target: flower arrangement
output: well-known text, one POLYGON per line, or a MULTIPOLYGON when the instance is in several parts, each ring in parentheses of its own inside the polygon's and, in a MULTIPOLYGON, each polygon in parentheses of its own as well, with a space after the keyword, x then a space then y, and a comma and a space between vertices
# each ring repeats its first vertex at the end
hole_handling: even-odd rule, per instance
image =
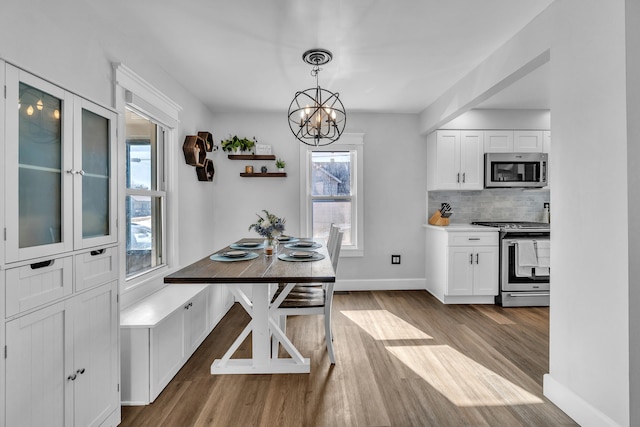
POLYGON ((274 215, 266 210, 263 210, 265 217, 258 215, 258 219, 256 223, 250 225, 249 230, 253 229, 259 234, 267 239, 271 240, 276 236, 282 233, 285 229, 285 224, 286 220, 284 218, 280 218, 274 215))

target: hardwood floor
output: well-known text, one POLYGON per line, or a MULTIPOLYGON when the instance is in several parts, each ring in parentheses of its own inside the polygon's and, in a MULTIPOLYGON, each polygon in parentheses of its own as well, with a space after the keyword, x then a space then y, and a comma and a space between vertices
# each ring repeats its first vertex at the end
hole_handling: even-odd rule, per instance
MULTIPOLYGON (((333 321, 336 365, 330 366, 324 342, 323 324, 320 316, 293 317, 288 320, 287 332, 296 346, 312 363, 311 374, 268 375, 232 375, 210 376, 210 366, 213 359, 222 355, 250 319, 237 303, 152 405, 140 407, 122 407, 122 426, 441 426, 546 426, 577 425, 542 395, 542 375, 548 371, 548 308, 506 308, 476 305, 444 305, 424 291, 337 292, 334 300, 333 321)), ((251 353, 248 339, 235 354, 246 357, 251 353)))

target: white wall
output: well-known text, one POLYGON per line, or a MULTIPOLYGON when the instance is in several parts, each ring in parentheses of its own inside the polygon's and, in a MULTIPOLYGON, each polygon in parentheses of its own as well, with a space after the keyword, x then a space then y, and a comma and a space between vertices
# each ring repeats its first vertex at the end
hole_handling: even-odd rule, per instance
MULTIPOLYGON (((424 236, 422 226, 425 222, 426 191, 426 145, 418 133, 418 118, 414 115, 397 115, 350 113, 349 113, 345 132, 364 132, 364 138, 364 247, 364 257, 341 258, 338 276, 340 289, 424 287, 424 236), (391 254, 402 254, 402 265, 391 265, 391 254)), ((284 110, 282 114, 216 114, 214 132, 216 141, 227 138, 229 134, 250 138, 255 136, 260 143, 272 145, 273 153, 287 162, 287 178, 241 178, 239 174, 246 164, 253 164, 255 169, 264 164, 272 171, 275 167, 273 162, 254 162, 232 161, 220 150, 214 155, 216 171, 215 187, 213 191, 215 232, 209 241, 212 249, 244 236, 255 234, 246 230, 263 208, 287 218, 287 231, 293 234, 300 233, 299 208, 300 169, 298 164, 300 143, 294 137, 289 129, 284 110)))
MULTIPOLYGON (((628 153, 627 166, 628 170, 629 226, 629 260, 640 260, 640 221, 636 220, 640 217, 640 156, 640 120, 627 120, 627 145, 628 153)), ((631 425, 640 425, 640 371, 637 367, 637 362, 640 358, 640 302, 640 288, 637 283, 637 279, 640 275, 640 262, 629 262, 629 269, 630 282, 629 289, 629 323, 630 349, 629 358, 631 363, 630 370, 630 415, 631 425)), ((626 52, 627 66, 627 117, 640 118, 640 25, 640 3, 635 0, 626 0, 626 14, 627 48, 626 52)))
POLYGON ((549 49, 551 61, 553 161, 550 165, 554 183, 550 201, 553 207, 551 309, 550 340, 550 371, 544 382, 544 394, 583 426, 630 425, 629 374, 637 371, 638 361, 629 359, 629 258, 627 243, 630 231, 627 214, 627 162, 624 1, 562 0, 555 2, 536 19, 424 112, 421 117, 421 130, 428 130, 481 99, 528 63, 549 49), (602 207, 613 203, 621 208, 603 223, 602 207))

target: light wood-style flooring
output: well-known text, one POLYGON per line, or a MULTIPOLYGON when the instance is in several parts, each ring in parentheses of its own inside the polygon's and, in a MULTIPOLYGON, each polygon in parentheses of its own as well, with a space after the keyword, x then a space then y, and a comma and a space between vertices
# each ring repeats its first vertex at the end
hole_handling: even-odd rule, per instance
MULTIPOLYGON (((311 373, 282 375, 232 375, 210 376, 210 366, 214 358, 220 358, 249 320, 248 315, 236 304, 156 400, 149 406, 122 408, 122 426, 463 426, 567 426, 576 424, 542 395, 542 377, 548 370, 548 308, 507 308, 479 305, 443 305, 425 291, 338 292, 335 296, 333 315, 334 341, 337 363, 332 368, 326 353, 322 320, 320 316, 293 317, 288 320, 287 333, 304 356, 311 358, 311 373)), ((236 353, 236 357, 247 357, 251 353, 248 339, 236 353)))

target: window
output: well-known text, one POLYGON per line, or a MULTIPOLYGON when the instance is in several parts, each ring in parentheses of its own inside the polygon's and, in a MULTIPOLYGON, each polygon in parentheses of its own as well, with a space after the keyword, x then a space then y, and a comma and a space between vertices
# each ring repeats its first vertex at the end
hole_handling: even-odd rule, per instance
POLYGON ((348 256, 361 256, 363 252, 363 198, 362 186, 363 134, 344 134, 340 140, 328 146, 320 147, 301 147, 301 170, 305 172, 306 179, 301 180, 302 220, 302 234, 327 239, 331 223, 338 225, 344 232, 341 255, 348 256))
POLYGON ((126 278, 135 276, 160 266, 164 263, 164 215, 166 204, 166 194, 164 178, 164 165, 163 158, 165 129, 140 113, 127 108, 125 114, 125 128, 126 166, 125 213, 126 223, 125 227, 126 245, 126 278))

